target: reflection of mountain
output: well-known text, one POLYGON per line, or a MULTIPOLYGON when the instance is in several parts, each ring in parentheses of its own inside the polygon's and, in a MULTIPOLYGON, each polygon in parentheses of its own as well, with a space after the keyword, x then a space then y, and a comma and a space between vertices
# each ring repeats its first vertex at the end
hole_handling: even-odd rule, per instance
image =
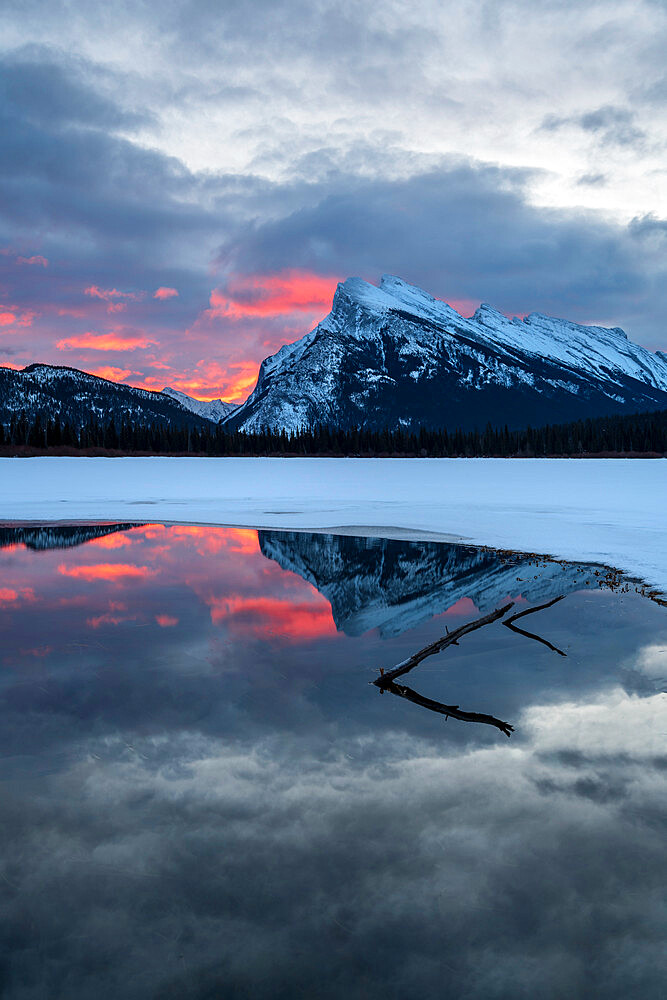
POLYGON ((103 525, 79 525, 57 526, 48 525, 16 526, 0 525, 0 549, 16 544, 22 544, 33 550, 61 549, 74 547, 104 536, 138 527, 138 523, 116 523, 103 525))
POLYGON ((489 610, 505 597, 522 595, 533 603, 543 601, 559 594, 568 593, 597 581, 590 566, 551 562, 520 554, 502 555, 496 552, 467 546, 424 541, 408 542, 388 539, 272 531, 259 531, 259 541, 262 553, 314 585, 331 603, 333 617, 338 629, 356 637, 370 628, 379 628, 382 635, 396 635, 446 610, 462 598, 470 598, 481 612, 489 610))

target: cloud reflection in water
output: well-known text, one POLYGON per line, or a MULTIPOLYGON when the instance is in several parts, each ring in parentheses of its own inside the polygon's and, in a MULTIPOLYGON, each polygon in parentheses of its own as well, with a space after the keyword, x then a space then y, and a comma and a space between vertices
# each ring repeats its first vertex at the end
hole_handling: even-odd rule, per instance
MULTIPOLYGON (((433 696, 465 701, 513 719, 518 729, 510 744, 496 732, 442 721, 368 687, 379 665, 389 666, 438 635, 443 623, 434 619, 383 640, 377 630, 350 636, 312 627, 282 631, 275 605, 290 604, 316 625, 329 605, 312 584, 261 555, 255 532, 152 526, 119 531, 117 548, 103 538, 64 552, 16 547, 0 551, 4 588, 33 598, 7 603, 0 619, 3 653, 0 743, 3 799, 1 932, 5 995, 9 997, 253 997, 383 998, 466 997, 659 997, 664 983, 665 757, 664 610, 633 594, 575 592, 549 612, 549 636, 569 651, 566 660, 496 625, 474 634, 419 671, 433 696), (147 567, 152 575, 139 578, 62 576, 58 565, 95 567, 106 562, 147 567), (228 608, 216 623, 212 597, 228 608), (104 614, 128 620, 87 625, 104 614), (29 648, 50 650, 42 657, 28 657, 29 648)), ((412 550, 347 541, 355 565, 366 559, 365 610, 373 607, 368 581, 379 565, 399 561, 406 581, 412 550)), ((433 542, 421 544, 419 567, 444 557, 433 542)))

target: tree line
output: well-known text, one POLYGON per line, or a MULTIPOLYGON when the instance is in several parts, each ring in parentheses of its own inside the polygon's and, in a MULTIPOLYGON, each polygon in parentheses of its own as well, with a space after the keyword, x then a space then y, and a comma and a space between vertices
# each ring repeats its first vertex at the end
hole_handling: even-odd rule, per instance
POLYGON ((56 418, 30 417, 23 413, 13 416, 7 425, 0 423, 0 445, 4 454, 29 450, 90 452, 99 450, 117 453, 182 454, 221 456, 288 456, 303 455, 348 456, 499 457, 529 457, 636 454, 667 455, 667 410, 629 415, 616 415, 519 430, 487 426, 482 430, 387 429, 377 430, 358 428, 344 430, 325 425, 318 425, 295 432, 263 430, 251 433, 225 429, 224 425, 211 424, 198 428, 176 427, 160 422, 138 424, 129 420, 100 421, 93 414, 82 427, 56 418))

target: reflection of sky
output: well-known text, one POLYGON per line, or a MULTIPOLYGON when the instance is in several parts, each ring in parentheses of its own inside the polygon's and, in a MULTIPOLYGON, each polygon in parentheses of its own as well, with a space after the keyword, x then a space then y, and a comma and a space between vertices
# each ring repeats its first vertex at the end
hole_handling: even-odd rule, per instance
POLYGON ((413 673, 410 684, 432 697, 509 719, 518 729, 510 742, 495 730, 443 720, 368 686, 378 666, 390 666, 441 633, 443 618, 386 641, 373 632, 354 638, 335 633, 327 603, 310 584, 260 555, 256 532, 154 525, 108 535, 74 549, 33 552, 19 545, 1 550, 0 631, 2 670, 0 744, 3 805, 0 873, 1 927, 5 991, 9 997, 381 997, 659 997, 665 973, 665 694, 667 630, 662 609, 634 595, 578 592, 532 620, 531 626, 568 651, 566 659, 497 625, 480 631, 413 673))

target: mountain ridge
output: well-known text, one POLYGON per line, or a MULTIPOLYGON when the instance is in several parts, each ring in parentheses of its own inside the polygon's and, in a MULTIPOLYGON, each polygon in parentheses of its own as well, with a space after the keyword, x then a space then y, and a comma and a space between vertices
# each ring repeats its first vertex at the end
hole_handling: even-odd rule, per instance
POLYGON ((111 419, 117 422, 151 423, 182 428, 194 428, 209 424, 210 420, 186 407, 180 401, 160 392, 129 386, 67 366, 34 363, 18 370, 0 366, 0 421, 6 425, 14 418, 25 412, 34 420, 36 416, 50 420, 56 417, 80 427, 86 424, 92 416, 105 425, 111 419))
POLYGON ((667 408, 667 358, 633 343, 619 327, 586 326, 534 312, 522 319, 509 319, 485 303, 468 319, 447 304, 395 276, 384 275, 379 287, 353 276, 337 286, 330 313, 311 332, 262 361, 255 390, 225 422, 228 426, 249 431, 267 428, 292 431, 319 422, 345 427, 382 427, 416 426, 472 428, 490 422, 515 428, 532 423, 560 422, 612 413, 667 408))

